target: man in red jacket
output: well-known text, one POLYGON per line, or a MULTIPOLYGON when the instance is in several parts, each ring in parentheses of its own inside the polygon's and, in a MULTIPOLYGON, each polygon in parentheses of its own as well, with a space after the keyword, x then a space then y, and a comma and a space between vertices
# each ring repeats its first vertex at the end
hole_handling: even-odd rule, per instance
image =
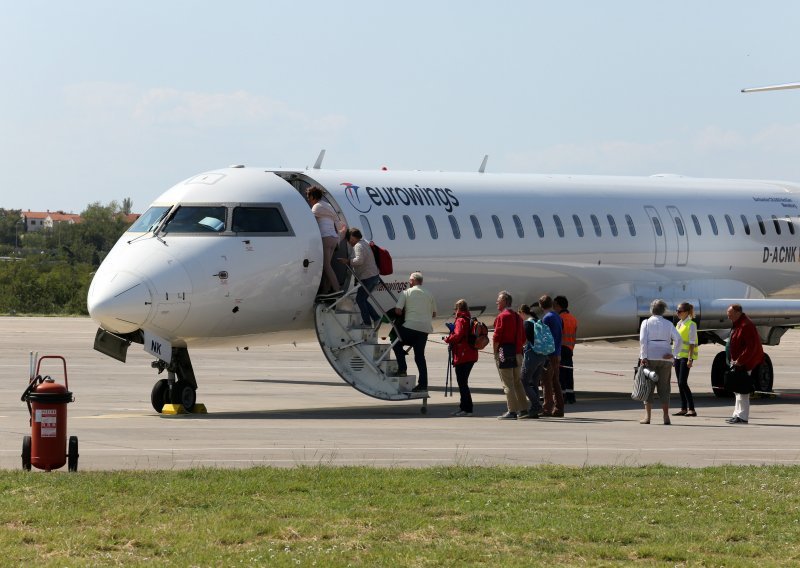
MULTIPOLYGON (((744 369, 754 379, 757 375, 759 366, 763 361, 764 355, 761 340, 755 325, 744 313, 741 304, 731 304, 727 310, 727 317, 732 323, 732 329, 729 341, 729 353, 731 367, 744 369)), ((733 416, 726 421, 731 424, 747 424, 749 420, 750 393, 735 393, 736 401, 733 416)))
POLYGON ((497 419, 506 420, 524 419, 528 418, 528 410, 527 399, 521 381, 520 374, 522 362, 523 345, 526 340, 522 319, 512 308, 512 297, 507 291, 500 291, 496 302, 499 313, 494 322, 493 344, 495 360, 507 399, 508 410, 497 419), (507 346, 509 351, 514 351, 508 355, 513 358, 501 368, 500 355, 501 346, 507 346))

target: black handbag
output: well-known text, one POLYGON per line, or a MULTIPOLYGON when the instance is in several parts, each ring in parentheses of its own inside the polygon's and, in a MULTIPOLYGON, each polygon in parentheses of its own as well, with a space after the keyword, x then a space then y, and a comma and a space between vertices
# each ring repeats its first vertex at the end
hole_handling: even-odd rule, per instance
POLYGON ((504 343, 499 345, 498 358, 498 368, 513 368, 517 367, 516 352, 516 343, 504 343))
POLYGON ((724 374, 724 386, 726 390, 740 394, 748 394, 754 391, 753 377, 743 368, 745 367, 738 366, 727 370, 724 374))

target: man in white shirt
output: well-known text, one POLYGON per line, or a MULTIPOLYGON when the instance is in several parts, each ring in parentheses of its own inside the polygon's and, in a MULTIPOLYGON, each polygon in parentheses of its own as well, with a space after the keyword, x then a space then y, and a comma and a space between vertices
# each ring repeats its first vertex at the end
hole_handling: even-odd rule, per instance
MULTIPOLYGON (((682 350, 682 339, 675 327, 671 322, 662 317, 668 307, 664 300, 656 299, 650 305, 651 317, 643 321, 640 328, 640 353, 641 365, 656 372, 658 376, 657 391, 662 404, 663 416, 663 424, 670 425, 669 411, 670 381, 674 358, 682 350)), ((646 415, 639 423, 650 424, 653 393, 644 403, 646 415)))
POLYGON ((393 348, 398 364, 398 376, 406 376, 407 368, 405 356, 404 345, 412 346, 415 360, 419 373, 417 385, 411 390, 415 392, 423 392, 428 390, 427 366, 425 356, 425 350, 428 334, 433 332, 432 320, 436 315, 436 304, 433 295, 422 287, 423 277, 421 273, 415 272, 410 275, 409 280, 410 287, 402 292, 395 307, 396 315, 402 315, 405 308, 405 315, 404 322, 399 330, 400 339, 393 348))

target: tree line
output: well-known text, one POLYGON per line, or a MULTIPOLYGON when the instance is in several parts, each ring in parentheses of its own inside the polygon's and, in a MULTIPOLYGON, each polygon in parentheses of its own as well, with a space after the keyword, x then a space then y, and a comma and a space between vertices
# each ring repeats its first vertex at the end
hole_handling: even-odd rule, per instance
POLYGON ((61 223, 37 232, 25 232, 20 210, 0 209, 0 302, 0 314, 19 314, 88 315, 86 299, 93 274, 111 248, 128 227, 125 213, 130 212, 130 199, 125 199, 121 205, 115 200, 106 205, 96 202, 89 205, 81 212, 82 222, 74 224, 61 223))

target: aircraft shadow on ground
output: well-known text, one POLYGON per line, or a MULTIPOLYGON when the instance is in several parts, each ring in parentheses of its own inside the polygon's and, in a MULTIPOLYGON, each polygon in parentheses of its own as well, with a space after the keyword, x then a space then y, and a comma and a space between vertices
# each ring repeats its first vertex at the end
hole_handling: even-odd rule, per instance
MULTIPOLYGON (((238 412, 214 412, 196 415, 182 415, 187 419, 219 420, 244 419, 258 420, 289 419, 353 420, 439 418, 449 417, 452 412, 458 408, 459 398, 457 389, 451 397, 440 397, 437 391, 444 391, 444 387, 430 390, 437 393, 429 402, 426 414, 421 414, 422 400, 396 402, 386 401, 376 402, 375 406, 355 406, 299 409, 257 410, 238 412)), ((556 420, 560 422, 599 423, 628 421, 632 419, 623 419, 587 416, 586 413, 642 409, 642 403, 631 400, 628 393, 603 392, 599 393, 578 393, 579 399, 577 404, 566 405, 564 418, 541 418, 542 421, 556 420)), ((696 407, 699 417, 704 417, 704 409, 713 410, 714 414, 722 414, 727 417, 734 404, 733 398, 718 398, 711 395, 695 395, 696 407)), ((772 405, 800 404, 800 397, 754 399, 751 403, 753 413, 759 416, 758 425, 768 425, 769 417, 758 412, 758 407, 768 407, 772 405)), ((475 418, 494 418, 505 412, 506 406, 503 401, 475 403, 475 418)), ((676 426, 702 425, 708 427, 708 423, 684 417, 672 417, 672 424, 676 426)), ((654 424, 660 424, 660 403, 656 397, 653 410, 654 424)), ((471 389, 473 393, 502 394, 500 389, 471 389)), ((671 414, 681 404, 675 394, 671 398, 671 414)), ((796 428, 800 426, 782 424, 781 426, 796 428)))

